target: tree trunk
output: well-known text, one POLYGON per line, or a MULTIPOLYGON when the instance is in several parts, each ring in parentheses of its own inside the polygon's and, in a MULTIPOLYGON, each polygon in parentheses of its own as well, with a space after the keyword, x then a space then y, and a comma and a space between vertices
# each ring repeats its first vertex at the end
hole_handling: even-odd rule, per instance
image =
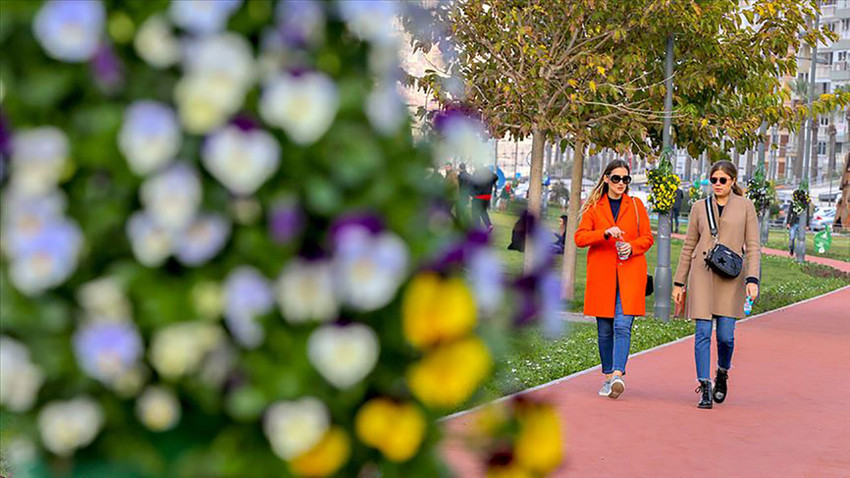
POLYGON ((746 156, 746 166, 745 164, 746 179, 749 180, 752 176, 754 168, 754 152, 752 149, 748 149, 746 156))
POLYGON ((687 185, 692 181, 691 177, 692 173, 692 159, 690 153, 686 152, 685 166, 684 177, 684 181, 687 185))
POLYGON ((831 182, 833 178, 835 170, 836 164, 836 137, 837 131, 833 123, 828 128, 829 137, 828 150, 828 159, 827 176, 827 180, 831 182))
POLYGON ((818 139, 819 119, 815 117, 812 122, 812 130, 810 162, 809 180, 810 186, 817 182, 818 166, 818 154, 819 150, 818 145, 818 139))
MULTIPOLYGON (((532 129, 532 141, 531 164, 529 180, 528 212, 537 219, 536 223, 542 226, 541 210, 542 198, 543 167, 544 155, 545 137, 538 127, 534 126, 532 129)), ((524 263, 524 268, 525 272, 529 272, 532 264, 534 255, 540 253, 548 253, 548 251, 535 251, 533 241, 530 237, 527 237, 525 250, 524 263)))
POLYGON ((543 170, 543 176, 549 174, 552 163, 553 149, 552 151, 553 145, 551 142, 547 142, 544 146, 545 158, 543 170))
POLYGON ((584 143, 580 140, 575 142, 572 170, 565 247, 562 274, 562 298, 566 300, 573 300, 575 293, 575 270, 577 259, 577 248, 574 239, 574 235, 580 219, 579 214, 581 207, 582 177, 585 148, 584 143))
POLYGON ((805 144, 805 140, 806 120, 802 120, 797 136, 798 144, 798 149, 797 154, 794 160, 793 169, 793 181, 798 182, 802 180, 803 174, 803 163, 805 144))
POLYGON ((738 168, 740 167, 740 152, 737 146, 734 149, 732 156, 732 161, 734 165, 738 168))

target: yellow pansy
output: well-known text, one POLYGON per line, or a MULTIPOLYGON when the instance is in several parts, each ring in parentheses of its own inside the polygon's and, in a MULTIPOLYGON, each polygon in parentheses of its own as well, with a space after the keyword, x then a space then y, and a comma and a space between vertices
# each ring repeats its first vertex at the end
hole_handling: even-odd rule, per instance
POLYGON ((488 468, 486 475, 487 478, 533 478, 532 473, 515 463, 508 464, 510 465, 492 467, 488 468))
POLYGON ((555 470, 561 463, 563 459, 563 444, 561 433, 560 420, 554 408, 546 404, 528 404, 518 408, 517 412, 520 425, 520 431, 516 439, 514 452, 517 462, 525 468, 538 474, 545 475, 555 470))
POLYGON ((307 477, 325 477, 336 473, 348 460, 350 456, 350 440, 342 428, 335 426, 328 430, 320 442, 307 452, 299 456, 289 463, 291 471, 297 475, 307 477))
POLYGON ((397 462, 407 461, 415 455, 421 445, 427 426, 425 418, 419 408, 413 403, 397 403, 385 398, 376 398, 366 403, 357 413, 355 420, 355 426, 357 435, 362 442, 379 450, 387 459, 397 462))
POLYGON ((428 354, 420 361, 412 365, 408 371, 409 386, 416 397, 428 406, 449 408, 459 405, 469 398, 488 374, 492 365, 490 353, 482 341, 475 336, 460 341, 438 347, 428 354))
POLYGON ((420 274, 412 280, 405 293, 402 306, 403 331, 406 338, 413 346, 422 349, 440 342, 450 341, 468 334, 476 325, 476 309, 472 293, 464 281, 458 277, 444 278, 429 272, 420 274))

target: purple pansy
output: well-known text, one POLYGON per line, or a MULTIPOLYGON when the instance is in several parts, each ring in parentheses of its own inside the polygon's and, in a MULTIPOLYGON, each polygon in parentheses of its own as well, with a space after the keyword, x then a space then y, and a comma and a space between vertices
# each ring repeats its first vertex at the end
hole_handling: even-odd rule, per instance
POLYGON ((270 282, 258 271, 251 267, 243 266, 236 269, 229 274, 224 285, 224 296, 225 307, 224 314, 226 325, 238 343, 249 348, 257 347, 262 343, 264 336, 264 331, 262 327, 256 320, 257 316, 269 313, 274 305, 274 294, 270 282))
POLYGON ((73 336, 73 343, 75 355, 80 368, 88 375, 105 383, 110 383, 132 369, 136 364, 143 352, 142 340, 136 328, 132 323, 123 321, 114 322, 96 321, 84 324, 73 336))
POLYGON ((50 56, 61 61, 72 62, 80 62, 88 60, 96 53, 103 30, 105 19, 105 11, 101 2, 97 0, 50 0, 43 5, 34 19, 33 28, 36 39, 50 56))

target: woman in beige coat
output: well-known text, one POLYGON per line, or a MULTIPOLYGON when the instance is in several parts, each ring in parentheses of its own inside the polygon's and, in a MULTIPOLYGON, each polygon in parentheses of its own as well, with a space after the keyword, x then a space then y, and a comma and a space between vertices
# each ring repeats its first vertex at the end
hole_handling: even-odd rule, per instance
POLYGON ((700 386, 696 391, 701 394, 699 408, 712 408, 712 401, 722 404, 728 393, 727 379, 734 348, 735 321, 743 317, 745 298, 755 299, 758 294, 760 250, 758 222, 755 207, 751 201, 743 197, 737 182, 737 168, 730 161, 720 161, 713 165, 709 174, 712 190, 711 206, 717 226, 717 239, 712 238, 705 200, 698 201, 692 206, 687 234, 681 253, 674 281, 673 299, 679 304, 686 300, 686 316, 696 320, 695 355, 697 374, 700 386), (725 278, 712 271, 704 261, 716 242, 744 256, 742 271, 736 278, 725 278), (718 361, 713 394, 710 378, 710 353, 712 320, 717 322, 717 347, 718 361))

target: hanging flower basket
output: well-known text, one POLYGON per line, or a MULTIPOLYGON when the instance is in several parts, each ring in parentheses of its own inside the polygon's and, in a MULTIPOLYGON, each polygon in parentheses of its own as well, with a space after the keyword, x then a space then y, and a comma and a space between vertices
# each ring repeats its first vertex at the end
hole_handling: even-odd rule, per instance
POLYGON ((676 192, 681 183, 679 176, 674 173, 670 159, 671 151, 666 151, 662 156, 657 167, 647 171, 647 175, 651 191, 648 200, 652 203, 654 212, 664 213, 669 212, 672 208, 675 201, 676 192))

